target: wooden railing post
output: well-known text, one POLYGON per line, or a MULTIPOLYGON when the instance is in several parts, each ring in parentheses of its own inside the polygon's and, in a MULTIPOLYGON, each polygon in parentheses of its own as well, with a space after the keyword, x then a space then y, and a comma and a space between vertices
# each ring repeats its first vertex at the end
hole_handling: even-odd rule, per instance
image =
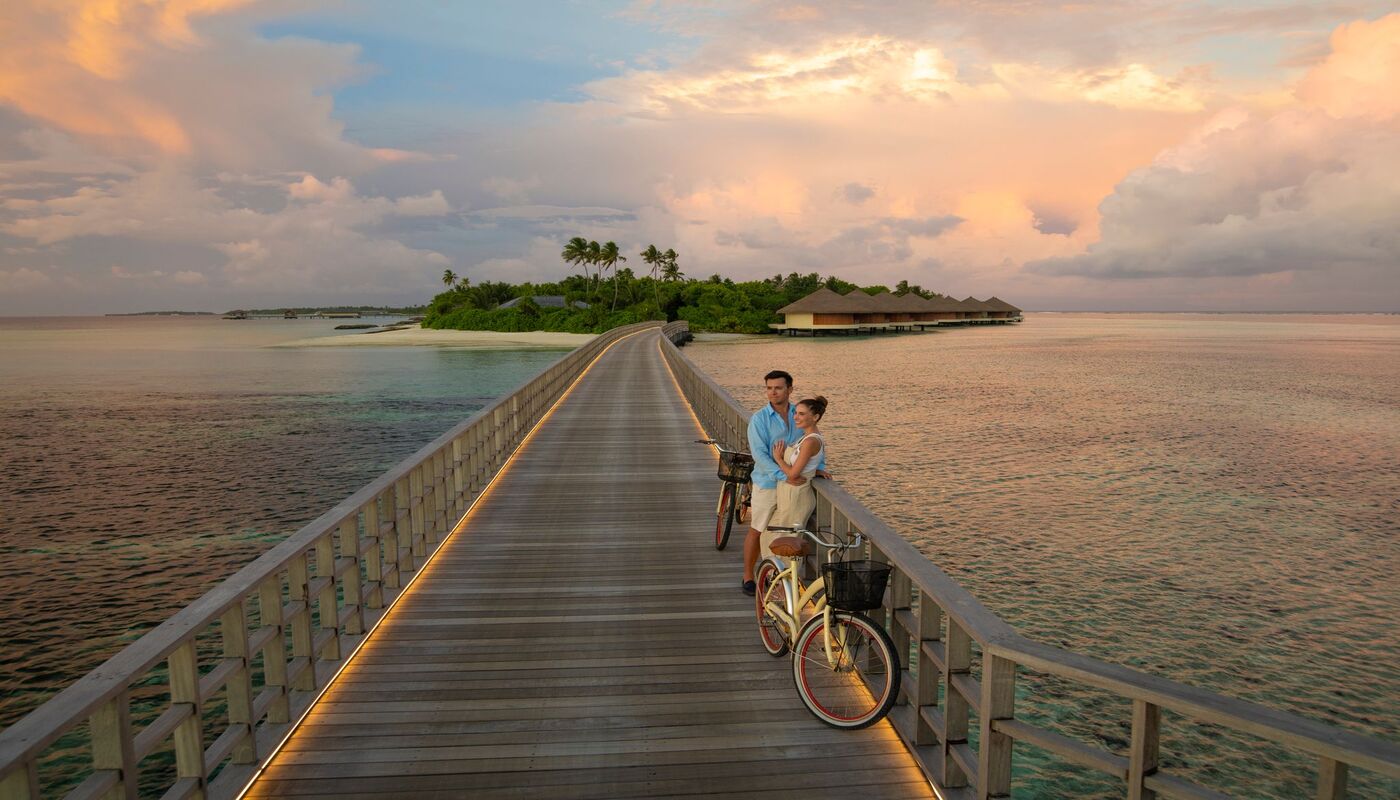
POLYGON ((1007 735, 993 729, 993 721, 1012 719, 1014 710, 1016 664, 1010 660, 992 655, 984 650, 979 717, 978 788, 979 800, 996 797, 1009 797, 1011 789, 1012 739, 1007 735))
POLYGON ((504 421, 504 415, 502 409, 498 406, 492 410, 492 429, 489 434, 489 446, 487 475, 493 474, 501 463, 501 454, 503 449, 504 435, 502 430, 504 421))
MULTIPOLYGON (((422 558, 428 554, 427 502, 423 492, 423 472, 426 465, 420 464, 409 471, 409 524, 412 529, 413 558, 422 558)), ((416 562, 413 569, 417 569, 416 562)))
MULTIPOLYGON (((384 579, 379 504, 376 500, 372 500, 362 507, 362 516, 367 548, 363 552, 365 579, 370 589, 364 599, 368 609, 378 609, 383 607, 383 597, 384 579)), ((362 611, 359 616, 360 631, 364 630, 364 615, 362 611)))
POLYGON ((311 611, 311 601, 308 595, 308 568, 306 555, 303 551, 288 564, 288 595, 290 603, 298 612, 285 622, 291 629, 293 663, 303 658, 307 663, 291 681, 291 689, 310 691, 316 689, 314 662, 311 611))
POLYGON ((944 785, 951 788, 962 787, 968 785, 968 777, 953 755, 953 746, 967 743, 969 724, 969 704, 953 684, 954 675, 970 673, 971 657, 971 638, 950 615, 946 642, 946 670, 943 676, 944 701, 943 730, 940 737, 943 760, 944 785))
POLYGON ((251 671, 248 667, 248 611, 240 599, 218 620, 218 636, 223 640, 224 658, 237 658, 239 664, 224 686, 228 693, 228 726, 244 728, 244 736, 234 748, 231 761, 235 764, 254 764, 258 759, 258 749, 253 731, 253 688, 251 671))
MULTIPOLYGON (((399 563, 399 551, 402 545, 399 537, 396 520, 397 509, 396 500, 396 484, 390 484, 377 499, 378 514, 383 540, 383 563, 381 569, 384 589, 397 589, 401 584, 401 571, 399 563)), ((381 607, 384 600, 381 596, 381 607)))
POLYGON ((197 780, 197 787, 191 796, 202 800, 205 795, 204 751, 202 729, 202 712, 199 694, 199 678, 196 645, 194 640, 190 639, 178 647, 168 658, 171 706, 188 705, 191 714, 179 723, 174 732, 174 746, 176 761, 176 773, 179 778, 197 780))
POLYGON ((259 584, 259 618, 261 626, 275 629, 276 633, 262 647, 263 669, 263 682, 266 689, 277 693, 268 708, 267 717, 270 723, 288 723, 290 718, 289 693, 282 592, 280 574, 274 573, 259 584))
POLYGON ((38 781, 37 764, 33 761, 28 761, 19 766, 0 777, 0 800, 40 800, 40 790, 38 781))
POLYGON ((129 693, 123 692, 120 696, 104 704, 93 713, 89 720, 94 771, 112 770, 119 773, 119 783, 104 795, 104 800, 134 800, 137 796, 138 779, 129 708, 129 693))
POLYGON ((451 531, 451 521, 448 514, 451 508, 448 496, 450 478, 449 474, 450 466, 449 452, 446 448, 438 450, 431 459, 433 466, 434 482, 433 501, 435 525, 435 534, 434 541, 443 541, 451 531))
POLYGON ((426 529, 424 515, 423 466, 419 465, 408 473, 408 505, 410 529, 410 543, 412 554, 416 559, 426 556, 426 529))
POLYGON ((922 709, 937 706, 939 684, 944 678, 938 666, 925 652, 924 643, 939 643, 942 638, 942 610, 928 593, 921 590, 918 607, 919 639, 917 684, 915 693, 916 721, 914 745, 931 745, 937 743, 940 732, 933 729, 923 715, 922 709))
POLYGON ((512 395, 510 401, 511 426, 512 432, 510 443, 510 448, 513 449, 522 439, 525 428, 526 422, 521 412, 521 405, 519 395, 512 395))
POLYGON ((319 626, 321 630, 330 632, 319 652, 314 653, 313 664, 317 659, 338 660, 340 656, 340 635, 339 610, 337 599, 337 589, 338 579, 336 575, 334 541, 332 536, 329 532, 316 540, 316 567, 317 577, 323 579, 316 601, 319 618, 319 626))
POLYGON ((1319 761, 1319 776, 1316 795, 1317 800, 1342 800, 1346 795, 1348 772, 1348 764, 1324 757, 1319 761))
POLYGON ((453 440, 451 448, 453 465, 452 472, 454 506, 454 517, 460 517, 466 508, 466 481, 464 455, 464 437, 459 436, 453 440))
MULTIPOLYGON (((906 629, 899 619, 899 612, 912 608, 912 587, 908 576, 896 566, 892 566, 889 588, 888 620, 885 627, 889 633, 902 667, 909 663, 912 632, 906 629)), ((889 564, 889 558, 881 554, 880 560, 889 564)))
POLYGON ((342 581, 342 592, 346 609, 349 613, 345 625, 345 634, 356 635, 364 632, 364 620, 361 599, 362 588, 361 575, 361 561, 359 551, 359 527, 357 517, 352 515, 340 524, 340 557, 352 559, 354 563, 344 574, 342 581))
POLYGON ((399 568, 398 586, 404 585, 415 568, 412 551, 413 529, 411 522, 411 506, 410 477, 406 474, 395 482, 394 491, 394 525, 397 542, 397 551, 395 555, 399 568))
POLYGON ((484 490, 486 466, 488 460, 485 455, 486 434, 483 421, 478 421, 469 431, 471 446, 471 491, 475 493, 484 490))
POLYGON ((250 764, 256 762, 256 745, 254 733, 253 699, 249 664, 248 635, 246 609, 243 601, 238 601, 221 616, 220 627, 224 659, 237 659, 241 665, 229 676, 226 686, 228 715, 230 726, 242 726, 245 730, 245 735, 232 751, 232 764, 250 764))
POLYGON ((1157 705, 1141 700, 1134 700, 1133 705, 1128 777, 1128 800, 1154 800, 1157 793, 1143 785, 1144 778, 1155 773, 1159 765, 1160 709, 1157 705))

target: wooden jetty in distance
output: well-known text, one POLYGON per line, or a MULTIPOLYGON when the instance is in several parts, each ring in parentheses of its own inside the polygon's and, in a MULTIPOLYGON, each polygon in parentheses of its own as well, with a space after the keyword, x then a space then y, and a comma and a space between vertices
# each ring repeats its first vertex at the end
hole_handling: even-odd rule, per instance
POLYGON ((1012 748, 1030 746, 1119 779, 1128 798, 1219 798, 1225 795, 1161 765, 1163 741, 1182 724, 1215 726, 1216 735, 1261 739, 1314 760, 1316 798, 1342 798, 1354 768, 1400 779, 1400 746, 1056 648, 1021 637, 837 484, 818 480, 817 522, 842 535, 858 529, 870 542, 867 555, 895 568, 880 617, 907 658, 901 695, 887 722, 858 733, 825 729, 800 707, 787 664, 760 651, 750 600, 736 591, 737 552, 716 553, 709 544, 715 464, 706 450, 688 445, 698 427, 730 447, 742 444, 748 414, 673 345, 686 335, 684 323, 617 328, 574 351, 359 490, 0 734, 0 799, 136 797, 150 754, 173 748, 173 767, 154 793, 167 799, 269 796, 698 797, 761 792, 778 796, 991 798, 1013 795, 1012 748), (1063 735, 1016 716, 1018 674, 1055 676, 1035 687, 1089 686, 1123 702, 1098 706, 1105 730, 1130 729, 1127 745, 1116 750, 1063 735), (1163 712, 1178 717, 1165 732, 1163 712))

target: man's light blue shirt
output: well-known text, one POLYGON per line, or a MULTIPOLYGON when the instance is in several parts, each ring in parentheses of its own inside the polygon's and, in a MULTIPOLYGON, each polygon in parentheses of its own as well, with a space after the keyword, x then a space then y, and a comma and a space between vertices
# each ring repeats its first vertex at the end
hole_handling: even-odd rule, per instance
MULTIPOLYGON (((795 424, 795 403, 789 403, 786 421, 770 404, 766 404, 751 416, 747 432, 749 450, 756 462, 751 479, 756 488, 773 489, 781 482, 786 480, 786 476, 772 456, 773 445, 782 440, 791 446, 802 438, 803 433, 795 424)), ((825 469, 825 446, 817 455, 815 464, 817 469, 825 469)))

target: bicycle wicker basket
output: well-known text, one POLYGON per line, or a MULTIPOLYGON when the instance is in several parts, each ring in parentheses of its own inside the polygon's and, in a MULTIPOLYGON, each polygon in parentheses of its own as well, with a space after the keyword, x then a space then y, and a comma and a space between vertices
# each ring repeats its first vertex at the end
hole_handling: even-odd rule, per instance
POLYGON ((876 608, 881 605, 891 569, 887 564, 868 560, 856 560, 823 564, 822 570, 827 602, 831 607, 848 611, 862 611, 876 608))
POLYGON ((743 483, 748 481, 755 464, 754 460, 750 455, 742 453, 721 452, 718 469, 718 476, 720 480, 730 483, 743 483))

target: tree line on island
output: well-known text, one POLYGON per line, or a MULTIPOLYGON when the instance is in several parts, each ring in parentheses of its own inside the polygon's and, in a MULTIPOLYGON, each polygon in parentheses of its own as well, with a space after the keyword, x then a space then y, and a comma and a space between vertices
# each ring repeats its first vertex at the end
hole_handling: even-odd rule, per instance
POLYGON ((646 274, 639 276, 629 267, 617 244, 574 237, 565 244, 560 257, 571 268, 578 268, 582 274, 570 274, 556 282, 516 283, 489 281, 474 283, 448 269, 441 276, 446 289, 429 302, 423 324, 427 328, 508 331, 548 331, 599 333, 615 327, 650 320, 685 320, 696 332, 771 333, 770 324, 782 321, 775 311, 823 287, 844 295, 858 288, 872 295, 890 291, 900 294, 912 292, 926 298, 942 296, 902 279, 894 288, 882 285, 862 286, 834 277, 793 273, 740 283, 716 274, 704 279, 687 278, 679 266, 679 256, 674 249, 661 250, 651 243, 639 253, 639 260, 649 266, 646 274), (540 303, 535 298, 563 298, 554 305, 540 303))

